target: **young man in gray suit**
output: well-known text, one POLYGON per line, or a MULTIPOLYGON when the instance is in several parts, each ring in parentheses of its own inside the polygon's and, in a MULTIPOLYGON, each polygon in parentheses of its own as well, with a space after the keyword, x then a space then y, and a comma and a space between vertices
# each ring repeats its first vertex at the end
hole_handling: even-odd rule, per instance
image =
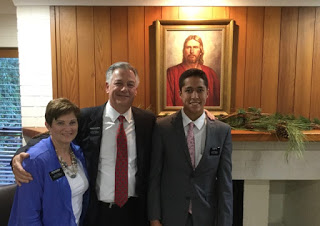
POLYGON ((205 73, 198 69, 190 69, 182 73, 179 80, 180 96, 183 103, 183 109, 172 115, 159 120, 156 124, 153 134, 150 175, 149 180, 148 203, 148 213, 151 226, 216 226, 231 226, 233 217, 232 168, 231 156, 232 152, 232 145, 230 127, 226 124, 217 120, 211 120, 205 115, 204 106, 208 96, 208 81, 205 73))

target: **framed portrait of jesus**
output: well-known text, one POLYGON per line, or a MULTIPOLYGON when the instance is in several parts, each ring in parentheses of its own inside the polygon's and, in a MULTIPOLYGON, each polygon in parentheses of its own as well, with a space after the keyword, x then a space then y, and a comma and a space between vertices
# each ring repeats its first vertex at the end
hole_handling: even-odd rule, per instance
POLYGON ((221 20, 217 21, 211 20, 190 21, 176 20, 156 20, 150 28, 150 66, 151 77, 151 87, 155 94, 151 98, 152 106, 156 113, 161 115, 173 113, 183 105, 180 97, 179 78, 184 71, 194 67, 204 71, 208 80, 208 97, 205 105, 208 110, 213 111, 214 114, 225 114, 229 113, 232 106, 232 71, 234 32, 234 20, 221 20))

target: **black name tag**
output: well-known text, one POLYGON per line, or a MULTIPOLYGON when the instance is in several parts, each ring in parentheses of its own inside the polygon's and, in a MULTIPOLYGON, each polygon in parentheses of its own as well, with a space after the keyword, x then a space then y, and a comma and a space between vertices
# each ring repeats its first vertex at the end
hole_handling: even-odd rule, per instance
POLYGON ((90 130, 90 135, 96 135, 100 134, 100 127, 91 127, 90 130))
POLYGON ((218 148, 211 148, 210 151, 210 155, 219 155, 220 153, 220 147, 216 147, 218 148))
POLYGON ((64 176, 65 176, 65 174, 62 168, 59 168, 50 172, 49 171, 50 178, 51 176, 52 181, 54 181, 64 176))

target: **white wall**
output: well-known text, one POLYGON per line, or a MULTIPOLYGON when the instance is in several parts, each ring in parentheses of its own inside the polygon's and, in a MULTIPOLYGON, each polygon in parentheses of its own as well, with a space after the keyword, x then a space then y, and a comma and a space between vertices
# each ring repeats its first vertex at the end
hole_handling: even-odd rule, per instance
POLYGON ((0 7, 0 47, 16 47, 18 46, 17 39, 17 25, 16 12, 16 8, 11 0, 1 0, 0 7))
POLYGON ((22 127, 44 127, 44 117, 45 107, 52 98, 52 78, 50 30, 50 15, 49 6, 24 6, 14 7, 12 0, 1 0, 0 5, 0 47, 18 47, 19 52, 20 72, 21 108, 22 122, 22 127))
POLYGON ((21 102, 22 126, 25 127, 44 127, 44 118, 45 108, 47 104, 52 98, 52 75, 50 29, 50 11, 49 6, 18 6, 17 11, 18 41, 20 68, 20 80, 21 102))

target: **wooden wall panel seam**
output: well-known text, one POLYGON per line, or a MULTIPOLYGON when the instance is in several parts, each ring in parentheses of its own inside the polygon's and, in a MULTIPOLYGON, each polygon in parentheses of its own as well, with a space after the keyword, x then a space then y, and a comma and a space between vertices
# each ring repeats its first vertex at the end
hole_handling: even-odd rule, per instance
POLYGON ((260 104, 259 108, 261 108, 262 102, 262 96, 261 94, 262 90, 262 86, 263 78, 262 80, 263 72, 263 63, 264 57, 263 59, 264 47, 264 41, 265 35, 264 37, 265 29, 264 30, 265 22, 265 9, 267 8, 263 7, 264 15, 262 21, 263 26, 262 33, 262 43, 261 41, 262 46, 261 48, 262 52, 261 57, 262 55, 261 60, 261 72, 260 89, 260 104))
POLYGON ((57 47, 56 42, 56 28, 55 11, 55 7, 51 6, 50 9, 50 29, 51 35, 50 33, 51 39, 51 60, 52 66, 51 64, 52 70, 52 94, 53 98, 57 98, 58 94, 57 73, 57 55, 56 51, 57 47))
POLYGON ((319 85, 320 83, 320 31, 320 7, 316 7, 315 24, 314 31, 314 41, 313 52, 312 73, 312 82, 310 100, 310 116, 309 116, 311 119, 316 118, 320 118, 320 101, 319 103, 320 95, 319 85))

